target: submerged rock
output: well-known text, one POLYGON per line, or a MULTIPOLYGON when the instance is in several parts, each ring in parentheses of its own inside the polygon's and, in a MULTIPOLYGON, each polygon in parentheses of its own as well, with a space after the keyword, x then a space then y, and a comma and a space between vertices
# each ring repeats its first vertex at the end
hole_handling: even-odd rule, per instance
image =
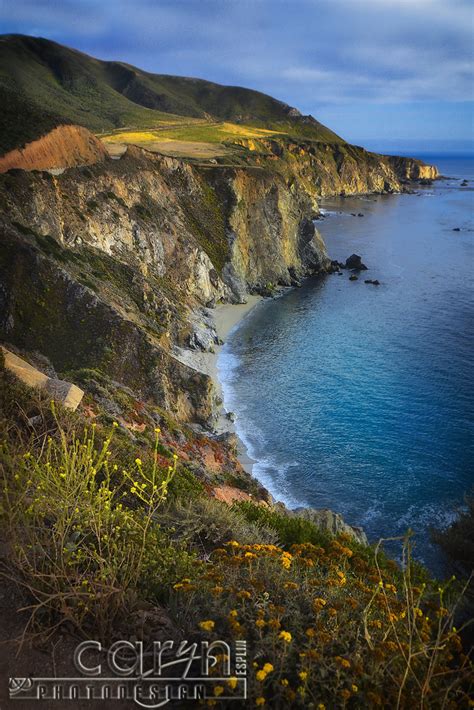
POLYGON ((353 281, 358 280, 358 276, 357 276, 354 274, 352 274, 349 278, 350 281, 353 281))

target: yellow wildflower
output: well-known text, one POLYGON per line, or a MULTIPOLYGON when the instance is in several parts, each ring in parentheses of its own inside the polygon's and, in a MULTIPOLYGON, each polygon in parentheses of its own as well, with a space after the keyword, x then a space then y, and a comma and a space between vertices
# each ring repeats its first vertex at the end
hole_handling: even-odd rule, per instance
POLYGON ((265 625, 265 621, 262 619, 257 619, 255 622, 255 626, 258 628, 263 628, 265 625))
POLYGON ((207 620, 199 623, 200 628, 205 631, 212 631, 215 625, 215 622, 211 620, 207 620))
POLYGON ((285 678, 280 681, 280 682, 282 686, 286 687, 290 684, 289 683, 288 679, 285 678))
POLYGON ((302 681, 306 681, 308 676, 308 673, 306 671, 302 671, 298 674, 299 676, 299 677, 302 681))
POLYGON ((280 632, 279 637, 281 639, 285 642, 288 643, 290 643, 292 639, 292 636, 290 632, 284 630, 280 632))
POLYGON ((237 687, 238 681, 238 679, 234 676, 235 677, 230 677, 227 682, 228 686, 233 690, 237 687))
POLYGON ((223 694, 224 690, 225 690, 223 686, 215 686, 214 691, 214 695, 217 697, 223 694))
POLYGON ((252 596, 249 591, 245 590, 242 590, 237 593, 237 596, 242 599, 251 599, 251 595, 252 596))
POLYGON ((265 703, 266 702, 264 697, 260 696, 261 697, 257 697, 255 703, 256 701, 256 706, 263 706, 265 703))
POLYGON ((257 670, 256 677, 257 681, 262 682, 264 681, 267 675, 267 673, 262 669, 258 671, 257 670))
POLYGON ((267 674, 271 673, 274 669, 273 665, 270 663, 265 663, 263 667, 263 669, 267 674))
POLYGON ((140 458, 137 458, 136 457, 135 462, 137 466, 141 466, 142 464, 142 462, 140 458))

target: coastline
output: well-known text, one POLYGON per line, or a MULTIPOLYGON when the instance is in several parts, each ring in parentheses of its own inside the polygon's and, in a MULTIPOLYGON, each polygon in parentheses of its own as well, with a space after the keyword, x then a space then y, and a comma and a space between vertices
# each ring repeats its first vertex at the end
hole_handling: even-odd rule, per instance
MULTIPOLYGON (((223 389, 217 365, 220 352, 223 346, 221 345, 213 355, 211 363, 212 367, 211 377, 219 394, 220 401, 216 426, 218 433, 233 433, 237 440, 237 458, 242 467, 248 474, 253 475, 253 465, 255 461, 250 457, 246 446, 237 433, 235 425, 226 415, 223 389)), ((262 296, 256 295, 248 295, 246 304, 222 304, 217 307, 214 314, 214 321, 218 338, 224 343, 229 335, 250 312, 260 303, 264 300, 262 296)))
POLYGON ((216 417, 214 425, 214 433, 218 435, 226 434, 233 434, 237 441, 238 461, 246 472, 252 475, 254 460, 249 456, 246 446, 238 435, 233 421, 227 416, 228 412, 225 408, 222 384, 219 377, 218 364, 219 355, 228 336, 255 307, 264 300, 262 296, 247 294, 247 302, 239 304, 226 303, 218 305, 211 313, 210 317, 218 339, 222 344, 215 347, 214 351, 203 351, 175 348, 173 353, 176 358, 185 364, 209 376, 212 381, 217 393, 218 405, 216 409, 216 417))

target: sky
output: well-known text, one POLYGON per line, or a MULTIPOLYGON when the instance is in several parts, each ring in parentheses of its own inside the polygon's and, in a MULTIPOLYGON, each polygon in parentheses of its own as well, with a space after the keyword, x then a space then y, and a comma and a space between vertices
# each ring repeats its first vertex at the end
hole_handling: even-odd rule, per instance
POLYGON ((351 142, 377 150, 474 151, 474 0, 13 0, 0 0, 0 31, 46 37, 104 59, 122 60, 153 72, 199 77, 225 84, 244 86, 268 93, 312 115, 351 142))

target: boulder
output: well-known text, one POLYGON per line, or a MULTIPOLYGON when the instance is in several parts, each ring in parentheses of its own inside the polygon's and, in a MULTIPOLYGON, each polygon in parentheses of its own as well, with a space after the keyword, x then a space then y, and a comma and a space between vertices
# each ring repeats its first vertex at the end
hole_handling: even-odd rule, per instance
POLYGON ((80 388, 73 384, 53 377, 49 377, 28 363, 28 362, 1 346, 4 358, 5 368, 12 372, 23 382, 29 386, 36 387, 47 390, 52 398, 60 402, 66 407, 75 411, 82 399, 84 392, 80 388))
POLYGON ((347 258, 345 264, 345 268, 355 270, 367 270, 367 266, 361 261, 361 256, 354 254, 347 258))

